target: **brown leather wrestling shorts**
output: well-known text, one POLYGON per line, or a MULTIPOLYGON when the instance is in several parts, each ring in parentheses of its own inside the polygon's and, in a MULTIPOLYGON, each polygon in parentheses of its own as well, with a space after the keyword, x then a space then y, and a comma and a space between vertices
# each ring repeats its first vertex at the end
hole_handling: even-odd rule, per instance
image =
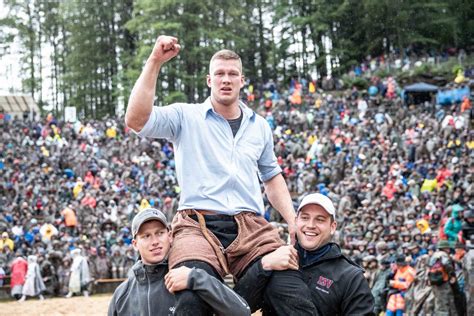
POLYGON ((201 223, 202 218, 201 214, 207 214, 205 212, 190 210, 179 211, 174 217, 171 225, 172 226, 173 241, 169 256, 169 265, 171 269, 183 261, 197 260, 205 262, 209 264, 223 277, 229 273, 238 278, 248 265, 258 257, 266 254, 278 248, 284 244, 280 238, 277 230, 262 217, 251 212, 243 212, 236 215, 234 217, 238 226, 238 234, 235 240, 225 249, 215 235, 201 223), (198 214, 199 222, 194 220, 187 215, 190 214, 198 214))

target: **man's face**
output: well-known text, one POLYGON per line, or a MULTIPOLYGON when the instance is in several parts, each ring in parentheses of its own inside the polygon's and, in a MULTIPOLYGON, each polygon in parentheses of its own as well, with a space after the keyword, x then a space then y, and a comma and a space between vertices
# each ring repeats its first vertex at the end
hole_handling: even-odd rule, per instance
POLYGON ((211 87, 211 100, 219 105, 228 106, 233 105, 239 98, 240 89, 244 86, 244 77, 241 72, 241 63, 237 60, 214 59, 210 65, 210 73, 207 77, 207 84, 210 89, 211 87))
POLYGON ((336 222, 332 220, 332 216, 325 211, 325 209, 318 205, 310 204, 302 208, 296 219, 297 233, 298 241, 303 248, 307 250, 315 250, 328 243, 330 240, 336 229, 336 222))
POLYGON ((160 221, 152 220, 141 225, 140 229, 135 237, 132 241, 135 250, 139 252, 143 263, 149 265, 161 262, 167 255, 169 251, 171 242, 171 233, 160 221))

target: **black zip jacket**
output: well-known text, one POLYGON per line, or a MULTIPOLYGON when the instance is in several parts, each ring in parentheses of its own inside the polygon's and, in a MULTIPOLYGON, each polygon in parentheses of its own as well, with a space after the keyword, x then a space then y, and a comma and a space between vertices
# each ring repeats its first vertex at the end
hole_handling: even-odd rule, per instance
MULTIPOLYGON (((168 270, 168 264, 166 261, 155 265, 145 265, 139 260, 128 273, 128 279, 121 284, 115 291, 109 306, 108 316, 123 315, 173 315, 175 307, 175 296, 166 289, 164 278, 168 270)), ((250 315, 250 309, 245 300, 224 284, 204 271, 200 269, 193 268, 189 276, 188 285, 188 289, 194 291, 207 303, 213 308, 216 315, 250 315)))
POLYGON ((318 309, 321 315, 374 315, 374 300, 369 287, 368 283, 363 274, 363 269, 341 253, 340 247, 335 243, 330 243, 323 247, 329 247, 321 257, 318 253, 318 250, 312 251, 306 251, 298 245, 296 247, 299 256, 300 268, 303 272, 306 283, 311 291, 313 302, 318 309))
MULTIPOLYGON (((303 249, 297 244, 296 249, 298 250, 300 270, 303 274, 304 279, 311 292, 312 300, 318 310, 315 314, 332 316, 335 315, 374 315, 374 300, 369 287, 368 283, 363 275, 363 269, 341 253, 340 247, 334 243, 330 243, 317 250, 313 251, 307 251, 303 249)), ((240 287, 246 289, 248 284, 259 287, 263 289, 272 273, 264 270, 260 262, 251 266, 236 286, 238 292, 240 287)), ((272 315, 272 311, 263 302, 263 307, 264 315, 272 315)))

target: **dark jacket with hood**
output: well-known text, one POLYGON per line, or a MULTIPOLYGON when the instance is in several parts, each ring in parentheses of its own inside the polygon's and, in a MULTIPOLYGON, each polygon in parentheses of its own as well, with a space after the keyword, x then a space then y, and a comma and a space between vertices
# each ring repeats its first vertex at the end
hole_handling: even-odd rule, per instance
MULTIPOLYGON (((108 315, 173 315, 176 301, 175 296, 168 291, 165 285, 164 277, 168 271, 168 264, 166 261, 153 265, 144 265, 142 261, 138 261, 129 272, 128 279, 121 284, 116 290, 109 305, 108 315)), ((200 269, 193 268, 189 276, 188 283, 188 289, 196 292, 196 294, 214 309, 215 314, 220 315, 250 315, 250 308, 244 300, 228 287, 217 279, 211 276, 204 271, 200 269)))
POLYGON ((296 249, 298 250, 300 269, 303 273, 305 280, 311 291, 313 301, 321 315, 373 315, 374 307, 374 299, 371 293, 368 283, 363 274, 363 269, 341 253, 340 247, 335 243, 328 243, 328 244, 314 251, 307 251, 297 244, 296 249))
MULTIPOLYGON (((297 249, 299 257, 299 264, 300 270, 303 274, 303 277, 311 292, 312 301, 318 310, 313 314, 318 315, 374 315, 374 299, 370 289, 368 283, 363 274, 363 269, 342 254, 339 246, 333 242, 328 244, 314 251, 307 251, 297 244, 295 248, 297 249)), ((245 275, 236 286, 238 288, 247 288, 246 284, 251 284, 255 286, 263 288, 271 276, 271 272, 263 270, 262 264, 254 264, 249 269, 245 275)), ((271 313, 267 305, 263 304, 264 315, 271 313)))

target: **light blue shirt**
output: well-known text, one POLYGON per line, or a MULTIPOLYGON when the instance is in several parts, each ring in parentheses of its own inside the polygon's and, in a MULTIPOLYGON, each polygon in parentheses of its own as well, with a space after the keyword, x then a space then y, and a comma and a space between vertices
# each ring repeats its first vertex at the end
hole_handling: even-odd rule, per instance
POLYGON ((263 117, 256 114, 242 102, 238 103, 244 115, 240 127, 234 138, 230 126, 226 119, 215 111, 209 97, 203 104, 188 104, 178 103, 163 107, 154 107, 149 119, 138 135, 144 137, 165 138, 174 143, 177 176, 178 182, 182 190, 178 210, 191 209, 211 210, 221 214, 234 215, 243 211, 251 211, 262 215, 264 210, 262 195, 259 178, 264 182, 269 180, 281 172, 273 150, 273 137, 270 127, 263 117))

